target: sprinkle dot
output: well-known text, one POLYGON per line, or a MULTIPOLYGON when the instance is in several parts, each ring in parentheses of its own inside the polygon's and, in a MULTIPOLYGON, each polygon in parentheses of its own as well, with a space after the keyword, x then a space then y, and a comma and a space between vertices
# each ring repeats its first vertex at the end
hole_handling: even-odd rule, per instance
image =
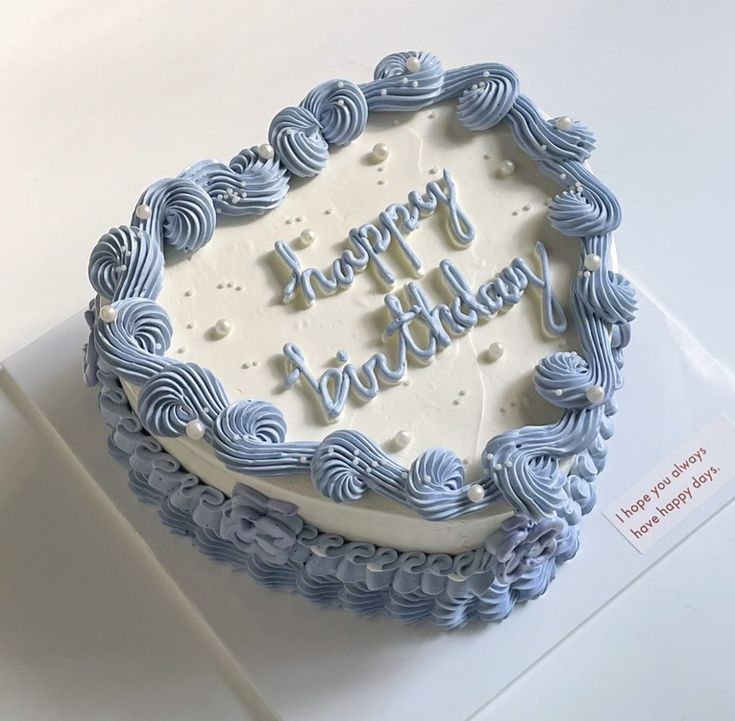
POLYGON ((492 362, 496 361, 503 356, 505 351, 504 347, 501 343, 497 342, 491 343, 486 352, 486 356, 488 361, 492 362))
POLYGON ((135 213, 136 217, 141 220, 146 220, 150 218, 152 214, 152 210, 150 205, 144 203, 137 206, 135 213))
POLYGON ((117 316, 117 310, 113 306, 109 305, 105 305, 100 308, 99 313, 100 318, 106 323, 109 323, 115 320, 117 316))
POLYGON ((314 230, 310 229, 305 229, 301 231, 301 232, 299 237, 302 245, 305 247, 312 245, 316 239, 316 234, 314 230))
POLYGON ((215 335, 220 338, 224 338, 225 336, 229 335, 233 328, 232 322, 224 318, 220 318, 215 322, 214 329, 215 335))
POLYGON ((372 156, 375 162, 382 162, 386 160, 390 154, 389 146, 385 143, 380 142, 375 144, 372 150, 372 156))
POLYGON ((203 423, 199 419, 195 419, 190 421, 186 424, 185 430, 186 434, 190 439, 195 440, 199 440, 204 437, 205 432, 205 428, 203 423))
POLYGON ((497 173, 501 177, 508 177, 515 172, 516 168, 514 161, 507 159, 500 162, 497 173))
POLYGON ((272 146, 267 143, 263 143, 258 148, 258 154, 261 160, 266 160, 270 159, 274 157, 274 150, 272 146))
POLYGON ((411 55, 406 59, 405 66, 406 70, 410 73, 418 72, 421 68, 421 63, 418 57, 411 55))
POLYGON ((399 430, 395 435, 393 440, 396 446, 402 449, 407 447, 412 441, 412 437, 409 431, 405 430, 399 430))
POLYGON ((573 124, 573 120, 568 116, 562 116, 556 119, 556 127, 563 131, 568 131, 572 128, 573 124))
POLYGON ((472 484, 467 491, 467 496, 471 503, 477 503, 481 502, 484 498, 485 494, 483 487, 479 484, 472 484))
POLYGON ((589 388, 586 392, 586 396, 590 403, 597 405, 603 401, 605 397, 605 389, 601 386, 597 385, 589 388))

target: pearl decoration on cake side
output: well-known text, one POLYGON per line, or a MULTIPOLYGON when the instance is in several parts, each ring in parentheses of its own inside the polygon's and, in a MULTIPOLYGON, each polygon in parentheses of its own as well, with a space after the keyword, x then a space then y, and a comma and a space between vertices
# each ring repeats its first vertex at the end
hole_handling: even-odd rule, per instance
POLYGON ((589 271, 597 271, 601 266, 601 257, 596 254, 589 254, 585 256, 584 263, 584 267, 589 271))
POLYGON ((478 503, 482 501, 485 496, 485 492, 483 487, 479 484, 473 484, 468 487, 467 493, 467 498, 473 503, 478 503))
POLYGON ((135 213, 136 217, 142 220, 146 220, 151 217, 152 211, 151 207, 147 204, 141 204, 136 207, 135 213))
POLYGON ((512 160, 506 159, 501 162, 498 168, 498 175, 501 177, 507 177, 511 175, 515 172, 516 168, 515 164, 512 160))
POLYGON ((267 143, 262 143, 258 148, 258 155, 261 160, 268 160, 274 158, 274 150, 271 144, 267 143))
POLYGON ((401 430, 396 433, 393 439, 396 446, 401 449, 405 448, 412 442, 412 437, 410 433, 406 430, 401 430))
POLYGON ((382 142, 375 144, 372 150, 372 156, 373 160, 377 162, 381 162, 387 159, 390 153, 390 150, 387 144, 382 142))
POLYGON ((498 342, 492 342, 489 346, 486 352, 486 356, 489 361, 493 362, 497 360, 504 355, 505 350, 503 345, 498 342))
POLYGON ((301 231, 299 238, 303 246, 307 247, 313 244, 316 239, 316 234, 314 230, 310 229, 305 229, 301 231))
POLYGON ((604 400, 605 394, 604 387, 596 385, 591 387, 587 390, 585 394, 588 400, 595 405, 600 403, 604 400))
POLYGON ((195 440, 199 440, 203 438, 205 433, 205 429, 204 424, 199 420, 195 419, 188 422, 185 430, 186 434, 190 439, 195 440))
POLYGON ((556 119, 556 127, 563 131, 568 131, 572 128, 573 122, 572 118, 568 116, 562 116, 556 119))
POLYGON ((414 73, 419 71, 421 67, 421 63, 418 57, 414 56, 411 56, 406 59, 405 66, 406 70, 410 73, 414 73))
POLYGON ((100 318, 106 323, 113 322, 117 316, 117 312, 115 308, 111 305, 105 305, 100 308, 99 313, 100 318))
POLYGON ((232 322, 224 318, 220 318, 215 322, 214 329, 215 334, 220 338, 224 338, 226 336, 231 332, 233 327, 232 322))

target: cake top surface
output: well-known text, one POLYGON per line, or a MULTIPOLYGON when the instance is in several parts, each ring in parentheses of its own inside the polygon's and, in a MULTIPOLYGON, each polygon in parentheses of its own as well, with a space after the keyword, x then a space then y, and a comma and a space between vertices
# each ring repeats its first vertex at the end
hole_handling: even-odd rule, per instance
POLYGON ((573 478, 586 473, 621 382, 621 353, 635 306, 631 288, 613 268, 612 233, 621 220, 617 200, 585 165, 594 143, 588 128, 565 116, 548 119, 519 90, 516 74, 503 65, 488 63, 445 71, 433 54, 409 52, 390 55, 378 64, 373 81, 359 85, 339 79, 318 85, 300 104, 280 111, 270 125, 269 143, 240 152, 229 164, 206 160, 146 189, 136 205, 131 223, 104 235, 92 255, 89 277, 98 293, 87 369, 98 363, 139 390, 138 411, 148 430, 159 436, 204 438, 222 464, 236 472, 265 477, 303 475, 333 501, 356 501, 370 489, 436 521, 478 512, 504 499, 517 513, 536 518, 580 515, 573 478), (364 362, 393 342, 395 356, 374 378, 364 374, 364 362), (237 226, 220 221, 221 216, 251 217, 237 226), (540 332, 542 316, 552 338, 540 332), (167 281, 162 294, 165 247, 167 281))

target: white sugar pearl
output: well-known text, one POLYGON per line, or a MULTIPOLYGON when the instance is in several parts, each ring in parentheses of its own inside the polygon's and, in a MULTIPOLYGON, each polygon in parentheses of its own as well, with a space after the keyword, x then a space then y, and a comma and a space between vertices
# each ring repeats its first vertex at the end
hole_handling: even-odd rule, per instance
POLYGON ((592 271, 597 271, 601 266, 601 257, 596 254, 589 254, 585 256, 584 262, 584 266, 587 270, 592 271))
POLYGON ((186 434, 190 439, 195 440, 199 440, 204 437, 205 432, 205 428, 203 423, 199 420, 190 420, 186 425, 186 434))
POLYGON ((562 116, 556 119, 556 124, 557 128, 563 131, 568 131, 572 128, 573 122, 572 118, 568 116, 562 116))
POLYGON ((303 246, 310 246, 316 239, 316 234, 314 230, 310 229, 303 229, 300 234, 300 240, 303 246))
POLYGON ((214 329, 215 333, 218 337, 223 338, 229 334, 232 330, 233 327, 232 322, 224 318, 220 318, 215 322, 214 329))
POLYGON ((421 66, 421 63, 418 57, 414 56, 407 57, 405 64, 406 70, 410 73, 414 73, 420 70, 421 66))
POLYGON ((381 162, 387 159, 390 153, 390 150, 387 144, 383 143, 378 143, 374 145, 372 151, 372 155, 373 159, 377 162, 381 162))
POLYGON ((599 404, 604 400, 605 394, 604 388, 600 386, 592 386, 587 390, 585 395, 590 402, 594 404, 599 404))
POLYGON ((485 492, 483 487, 479 484, 472 484, 469 488, 467 492, 467 496, 469 500, 473 503, 478 503, 482 501, 485 496, 485 492))
POLYGON ((563 390, 560 388, 558 388, 554 390, 554 395, 557 397, 561 397, 563 394, 563 390))
POLYGON ((511 175, 515 172, 516 168, 515 164, 512 160, 506 159, 501 162, 498 169, 498 174, 502 177, 507 177, 511 175))
POLYGON ((142 220, 146 220, 150 218, 152 213, 151 207, 147 204, 141 204, 136 208, 135 213, 136 217, 142 220))
POLYGON ((274 157, 274 150, 272 146, 268 143, 263 143, 258 148, 258 155, 261 160, 266 160, 270 159, 274 157))
POLYGON ((394 442, 396 446, 402 449, 407 447, 412 441, 412 437, 410 433, 406 430, 399 430, 394 437, 394 442))
POLYGON ((497 360, 502 357, 505 351, 504 347, 501 343, 497 342, 491 343, 486 352, 486 355, 489 361, 493 362, 497 360))
POLYGON ((99 313, 100 318, 106 323, 109 323, 115 320, 117 316, 117 311, 113 306, 109 305, 105 305, 100 308, 99 313))

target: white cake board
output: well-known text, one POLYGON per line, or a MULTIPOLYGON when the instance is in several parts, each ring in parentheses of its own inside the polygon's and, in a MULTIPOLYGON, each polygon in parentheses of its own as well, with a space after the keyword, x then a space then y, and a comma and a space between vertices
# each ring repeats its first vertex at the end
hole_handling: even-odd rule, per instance
POLYGON ((6 361, 5 365, 15 383, 50 423, 141 538, 240 665, 243 672, 273 714, 284 721, 359 721, 421 719, 428 721, 463 721, 490 702, 499 692, 735 496, 735 483, 728 483, 648 552, 639 555, 602 515, 601 511, 699 428, 723 412, 735 418, 735 381, 701 346, 658 305, 642 295, 631 348, 626 352, 625 387, 617 396, 621 410, 615 418, 616 433, 609 445, 609 462, 598 484, 598 507, 582 522, 580 555, 562 568, 546 596, 516 609, 506 622, 449 634, 428 626, 406 627, 387 619, 365 619, 345 611, 323 610, 297 596, 267 590, 245 576, 208 560, 161 524, 154 509, 139 502, 127 488, 126 474, 106 453, 106 428, 96 410, 96 392, 83 389, 80 370, 81 346, 87 332, 80 313, 6 361))

